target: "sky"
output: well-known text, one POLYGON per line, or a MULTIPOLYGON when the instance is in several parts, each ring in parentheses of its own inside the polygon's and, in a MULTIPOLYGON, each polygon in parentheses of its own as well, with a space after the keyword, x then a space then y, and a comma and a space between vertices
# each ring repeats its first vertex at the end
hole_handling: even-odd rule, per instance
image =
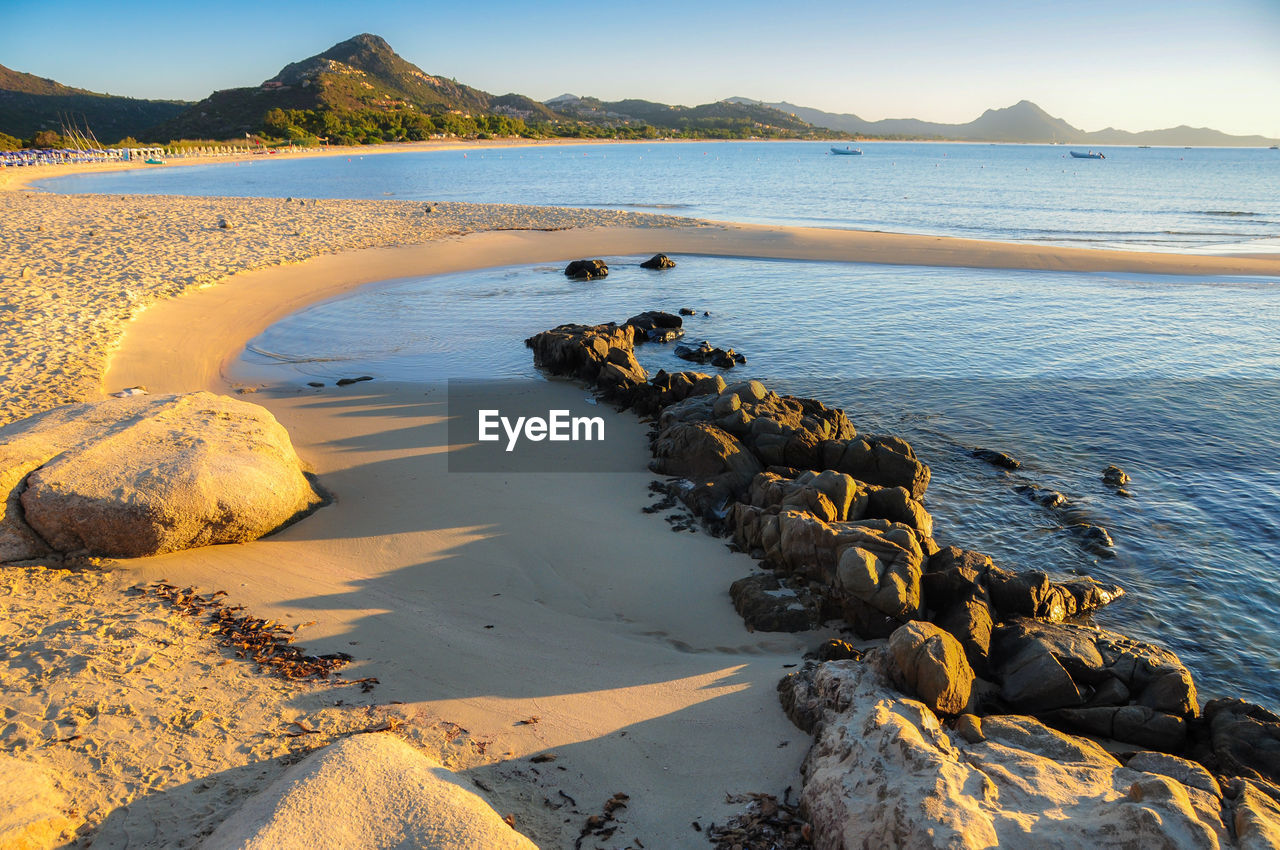
POLYGON ((1026 98, 1083 130, 1208 126, 1229 133, 1280 137, 1280 0, 1149 0, 1029 2, 1012 0, 866 2, 862 0, 748 0, 700 2, 658 0, 642 3, 488 0, 482 3, 325 0, 141 4, 47 0, 0 0, 0 64, 86 89, 136 97, 200 100, 216 89, 256 85, 290 62, 310 56, 363 31, 383 36, 401 56, 425 70, 497 94, 515 91, 543 101, 566 92, 614 100, 633 97, 691 106, 737 95, 857 114, 867 120, 904 117, 958 124, 1026 98))

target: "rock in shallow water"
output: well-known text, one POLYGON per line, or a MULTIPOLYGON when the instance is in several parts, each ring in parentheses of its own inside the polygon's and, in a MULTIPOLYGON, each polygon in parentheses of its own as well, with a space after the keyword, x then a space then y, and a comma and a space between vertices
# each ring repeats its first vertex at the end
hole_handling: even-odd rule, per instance
POLYGON ((8 496, 0 524, 0 560, 10 561, 43 556, 53 552, 116 557, 140 557, 212 544, 250 541, 269 533, 319 503, 284 428, 263 407, 203 392, 183 395, 144 396, 65 406, 0 429, 0 483, 8 496))

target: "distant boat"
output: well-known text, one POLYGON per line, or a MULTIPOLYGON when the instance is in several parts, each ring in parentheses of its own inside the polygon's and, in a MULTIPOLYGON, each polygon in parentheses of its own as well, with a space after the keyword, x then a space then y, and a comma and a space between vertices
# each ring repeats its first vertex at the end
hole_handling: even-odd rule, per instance
POLYGON ((858 148, 852 148, 847 146, 843 148, 832 146, 830 149, 832 153, 836 155, 862 155, 863 151, 858 148))
POLYGON ((145 164, 154 165, 161 165, 166 164, 165 160, 156 158, 150 158, 144 161, 145 164))
POLYGON ((1269 149, 1274 150, 1280 150, 1280 145, 1273 145, 1269 147, 1269 149))
POLYGON ((1092 152, 1094 151, 1082 152, 1072 150, 1070 153, 1071 157, 1076 158, 1099 159, 1105 159, 1105 155, 1100 152, 1092 152))

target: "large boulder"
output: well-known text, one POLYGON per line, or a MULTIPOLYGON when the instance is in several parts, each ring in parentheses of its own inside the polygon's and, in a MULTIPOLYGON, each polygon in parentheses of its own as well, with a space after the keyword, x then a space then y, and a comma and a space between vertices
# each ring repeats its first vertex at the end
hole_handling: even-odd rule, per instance
POLYGON ((207 545, 251 541, 273 531, 319 503, 284 428, 263 407, 201 391, 185 395, 139 396, 62 407, 0 429, 0 477, 7 489, 4 516, 0 520, 0 558, 11 561, 58 553, 119 557, 147 556, 207 545))
POLYGON ((637 329, 631 325, 595 325, 565 324, 526 339, 525 344, 534 351, 535 364, 556 374, 572 376, 598 386, 607 396, 627 400, 646 381, 647 373, 637 362, 634 353, 637 329))
POLYGON ((936 714, 959 715, 968 705, 975 676, 959 642, 950 634, 930 622, 914 621, 900 627, 890 636, 888 646, 893 662, 893 674, 896 682, 909 694, 918 698, 936 714))
POLYGON ((1230 846, 1233 840, 1222 819, 1221 800, 1205 790, 1122 766, 1117 759, 1092 741, 1060 733, 1027 716, 963 717, 951 733, 923 703, 902 696, 890 684, 891 663, 886 649, 875 649, 861 662, 841 661, 809 666, 783 680, 778 689, 785 709, 801 728, 815 730, 815 740, 803 766, 802 804, 811 819, 814 846, 820 850, 851 850, 868 847, 927 848, 1047 847, 1069 848, 1196 847, 1230 846))
POLYGON ((268 788, 249 799, 201 844, 205 850, 304 850, 321 847, 370 848, 420 848, 424 850, 536 850, 534 843, 507 824, 489 804, 446 769, 406 743, 388 733, 351 736, 315 752, 288 770, 268 788))

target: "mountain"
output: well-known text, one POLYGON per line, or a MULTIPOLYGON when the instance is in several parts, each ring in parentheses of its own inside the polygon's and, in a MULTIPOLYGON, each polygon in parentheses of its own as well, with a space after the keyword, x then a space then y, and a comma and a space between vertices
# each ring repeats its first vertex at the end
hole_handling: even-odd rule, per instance
POLYGON ((865 120, 854 114, 837 114, 784 102, 768 104, 746 98, 730 98, 731 102, 758 104, 789 112, 809 123, 859 135, 886 138, 909 138, 1036 143, 1059 142, 1078 144, 1127 144, 1219 146, 1266 146, 1276 141, 1259 136, 1234 136, 1206 128, 1181 127, 1132 133, 1112 128, 1090 133, 1052 116, 1035 104, 1025 100, 1004 109, 990 109, 977 119, 965 124, 947 124, 908 119, 865 120))
POLYGON ((670 105, 637 99, 607 102, 593 98, 564 94, 544 103, 561 116, 601 126, 620 126, 643 125, 686 133, 698 133, 713 135, 719 132, 761 136, 828 136, 820 128, 774 106, 740 99, 733 99, 691 107, 670 105))
POLYGON ((88 129, 105 145, 129 136, 139 136, 149 127, 174 117, 190 104, 179 101, 144 100, 109 95, 67 86, 52 80, 13 70, 0 64, 0 132, 28 140, 41 130, 59 131, 66 124, 88 129))
POLYGON ((473 113, 489 111, 494 96, 444 77, 429 74, 398 56, 381 37, 363 33, 304 60, 286 65, 278 74, 256 86, 217 91, 153 131, 153 135, 164 138, 230 138, 263 131, 266 115, 273 110, 306 110, 343 116, 361 112, 473 113))
POLYGON ((424 71, 397 55, 386 41, 376 35, 362 34, 309 58, 286 65, 278 74, 257 86, 219 91, 150 132, 156 138, 228 138, 259 133, 302 140, 316 135, 350 143, 422 138, 438 133, 465 135, 532 133, 529 124, 539 125, 538 133, 561 135, 649 135, 682 133, 718 136, 809 136, 819 131, 798 119, 767 106, 724 102, 694 107, 675 107, 639 100, 608 103, 566 94, 545 104, 519 94, 494 95, 424 71))

